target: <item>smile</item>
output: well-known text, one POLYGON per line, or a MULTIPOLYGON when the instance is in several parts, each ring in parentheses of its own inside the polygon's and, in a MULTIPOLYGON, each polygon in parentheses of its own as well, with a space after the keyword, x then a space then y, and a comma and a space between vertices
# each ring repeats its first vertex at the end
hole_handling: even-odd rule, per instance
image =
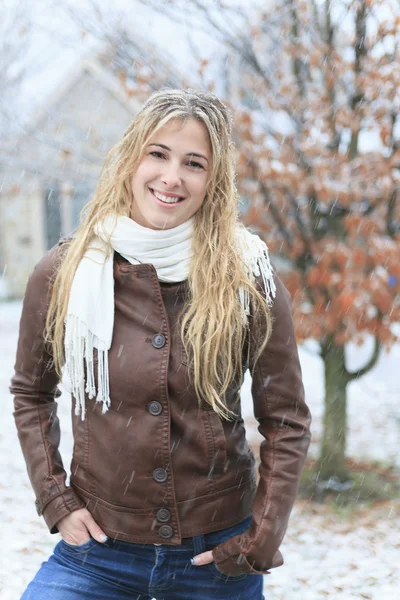
POLYGON ((177 204, 185 199, 186 198, 184 198, 180 196, 167 196, 159 192, 154 190, 151 188, 149 188, 150 191, 155 198, 160 202, 164 204, 177 204))

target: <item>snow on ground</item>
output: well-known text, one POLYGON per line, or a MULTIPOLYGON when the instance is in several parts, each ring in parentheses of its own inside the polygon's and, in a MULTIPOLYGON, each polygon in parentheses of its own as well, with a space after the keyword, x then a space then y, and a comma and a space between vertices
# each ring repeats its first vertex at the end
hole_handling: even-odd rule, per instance
MULTIPOLYGON (((375 600, 396 600, 400 593, 400 501, 379 504, 371 509, 361 508, 350 521, 340 517, 326 506, 314 505, 298 500, 295 505, 287 534, 281 548, 285 559, 285 565, 265 577, 265 600, 312 600, 365 598, 375 600)), ((18 600, 22 592, 41 564, 48 557, 59 537, 50 535, 42 519, 37 517, 34 505, 34 496, 29 483, 12 416, 12 398, 8 389, 14 363, 21 302, 0 303, 0 388, 2 395, 0 441, 0 519, 2 524, 0 542, 2 550, 0 580, 0 600, 18 600)), ((361 380, 351 384, 349 392, 349 421, 348 454, 357 458, 384 460, 400 466, 398 451, 400 438, 400 383, 398 375, 400 360, 400 343, 387 354, 383 355, 375 369, 361 380)), ((310 454, 316 457, 321 431, 322 405, 322 363, 308 351, 300 349, 307 399, 313 414, 313 439, 310 454)), ((71 454, 70 399, 66 393, 59 400, 59 413, 63 430, 61 449, 65 465, 69 464, 71 454)), ((251 410, 250 383, 247 379, 242 393, 249 440, 259 440, 251 410)), ((353 369, 363 364, 372 348, 366 343, 362 348, 350 348, 348 357, 349 367, 353 369)))

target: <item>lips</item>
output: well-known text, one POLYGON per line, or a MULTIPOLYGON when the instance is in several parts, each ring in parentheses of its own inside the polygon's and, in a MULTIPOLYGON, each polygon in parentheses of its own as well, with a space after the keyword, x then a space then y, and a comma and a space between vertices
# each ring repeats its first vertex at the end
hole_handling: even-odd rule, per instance
POLYGON ((163 193, 157 190, 150 188, 149 189, 152 195, 157 201, 159 203, 166 206, 171 205, 175 205, 183 201, 185 197, 168 193, 163 193))

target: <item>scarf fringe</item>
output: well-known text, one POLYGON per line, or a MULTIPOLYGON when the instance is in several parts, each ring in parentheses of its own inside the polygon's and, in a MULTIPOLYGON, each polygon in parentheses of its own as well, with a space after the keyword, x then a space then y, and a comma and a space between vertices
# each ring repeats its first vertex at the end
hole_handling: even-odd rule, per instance
MULTIPOLYGON (((254 282, 255 277, 262 276, 266 297, 267 304, 271 307, 276 294, 276 287, 273 276, 273 270, 270 261, 268 247, 257 235, 251 234, 245 229, 239 233, 239 244, 242 257, 246 266, 247 276, 254 282)), ((248 290, 240 288, 239 293, 240 302, 243 308, 243 319, 245 325, 247 321, 247 318, 250 314, 250 296, 248 290)))
POLYGON ((76 400, 75 409, 75 415, 81 415, 81 420, 85 419, 86 408, 85 403, 85 393, 91 399, 96 398, 96 403, 102 402, 102 413, 107 412, 111 403, 109 392, 108 350, 103 342, 89 331, 85 324, 76 315, 69 315, 66 320, 65 343, 65 354, 66 366, 71 385, 71 393, 76 400), (96 397, 96 391, 94 371, 93 348, 97 348, 98 354, 97 372, 98 382, 98 393, 96 397))

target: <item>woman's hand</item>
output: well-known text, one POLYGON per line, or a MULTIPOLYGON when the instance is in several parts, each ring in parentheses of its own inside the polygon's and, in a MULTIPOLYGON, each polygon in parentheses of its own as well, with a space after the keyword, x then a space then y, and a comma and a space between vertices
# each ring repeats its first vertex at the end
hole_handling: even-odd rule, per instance
POLYGON ((193 557, 192 562, 193 565, 198 566, 205 565, 214 562, 212 551, 208 551, 203 553, 202 553, 193 557))
POLYGON ((60 520, 57 524, 60 533, 64 541, 73 545, 80 545, 88 541, 91 537, 101 543, 107 542, 107 537, 95 521, 90 513, 85 507, 74 511, 60 520))

